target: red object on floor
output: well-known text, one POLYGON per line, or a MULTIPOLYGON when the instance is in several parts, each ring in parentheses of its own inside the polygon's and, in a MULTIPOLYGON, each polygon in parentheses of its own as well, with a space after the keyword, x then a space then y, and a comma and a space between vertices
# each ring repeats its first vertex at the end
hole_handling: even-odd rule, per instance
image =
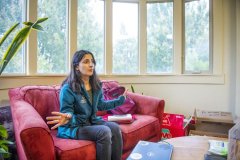
POLYGON ((163 114, 162 131, 162 139, 167 139, 175 137, 185 136, 186 134, 186 128, 184 128, 184 115, 178 114, 165 113, 163 114))

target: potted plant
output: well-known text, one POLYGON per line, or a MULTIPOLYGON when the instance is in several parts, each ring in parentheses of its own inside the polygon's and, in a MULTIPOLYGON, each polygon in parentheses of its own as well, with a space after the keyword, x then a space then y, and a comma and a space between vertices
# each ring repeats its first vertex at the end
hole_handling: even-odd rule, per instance
MULTIPOLYGON (((47 20, 49 18, 41 18, 34 22, 35 23, 29 22, 23 22, 23 23, 25 26, 17 32, 17 33, 10 44, 0 60, 0 75, 1 75, 7 65, 12 58, 17 52, 21 47, 22 45, 26 40, 28 36, 33 29, 39 31, 43 31, 43 29, 39 24, 47 20)), ((8 149, 8 145, 13 144, 13 142, 7 140, 8 136, 8 134, 6 128, 2 125, 0 125, 0 160, 2 160, 5 158, 9 158, 11 154, 8 149)), ((15 30, 20 23, 16 23, 16 24, 12 26, 9 30, 5 32, 4 36, 0 39, 0 48, 4 42, 9 35, 15 30)))
MULTIPOLYGON (((1 60, 0 61, 0 75, 1 75, 7 65, 12 58, 17 52, 21 47, 22 45, 26 40, 32 29, 39 31, 43 31, 43 29, 39 24, 47 20, 49 18, 41 18, 34 22, 35 23, 29 22, 23 22, 24 26, 25 25, 16 35, 9 46, 8 47, 3 56, 1 60)), ((9 35, 13 32, 12 31, 16 29, 16 27, 21 23, 17 23, 11 27, 4 35, 0 40, 0 48, 1 46, 9 35)))
POLYGON ((7 140, 8 136, 8 134, 6 128, 2 125, 0 125, 0 160, 3 160, 5 158, 9 158, 11 154, 12 153, 9 153, 8 149, 8 145, 13 144, 13 142, 7 140))

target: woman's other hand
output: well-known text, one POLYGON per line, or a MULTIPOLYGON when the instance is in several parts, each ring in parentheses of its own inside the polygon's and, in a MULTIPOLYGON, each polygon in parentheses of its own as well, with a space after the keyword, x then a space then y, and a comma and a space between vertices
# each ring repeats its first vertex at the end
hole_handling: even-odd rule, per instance
POLYGON ((72 115, 68 113, 54 112, 52 112, 52 115, 55 115, 53 116, 46 117, 47 121, 47 124, 57 124, 50 128, 53 129, 51 130, 55 129, 60 126, 68 123, 69 119, 71 119, 72 115))

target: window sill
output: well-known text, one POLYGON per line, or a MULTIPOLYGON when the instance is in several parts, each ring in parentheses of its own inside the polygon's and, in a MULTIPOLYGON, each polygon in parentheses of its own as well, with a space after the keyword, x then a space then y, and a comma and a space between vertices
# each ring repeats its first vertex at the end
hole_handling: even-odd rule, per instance
MULTIPOLYGON (((100 79, 109 80, 115 80, 123 84, 204 84, 223 85, 225 82, 225 76, 223 75, 169 75, 166 74, 162 75, 99 75, 100 79)), ((5 90, 7 89, 25 85, 56 85, 61 84, 64 79, 67 75, 44 75, 46 76, 40 75, 42 76, 0 76, 0 90, 5 90)))
POLYGON ((214 84, 221 85, 225 83, 225 80, 224 75, 100 75, 100 78, 103 79, 109 80, 113 80, 113 79, 121 83, 128 84, 214 84))

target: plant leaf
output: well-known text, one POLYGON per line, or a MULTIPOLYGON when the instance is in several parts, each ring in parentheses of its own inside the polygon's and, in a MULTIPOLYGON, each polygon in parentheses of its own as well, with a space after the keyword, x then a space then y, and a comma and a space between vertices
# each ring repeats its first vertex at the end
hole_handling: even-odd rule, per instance
POLYGON ((6 153, 7 155, 8 152, 2 148, 0 148, 0 153, 6 153))
POLYGON ((23 24, 28 25, 38 24, 43 22, 47 20, 49 18, 45 17, 43 18, 39 18, 35 23, 27 21, 28 22, 23 22, 23 24))
MULTIPOLYGON (((25 41, 30 33, 32 29, 37 30, 43 30, 43 28, 38 24, 47 20, 48 18, 44 17, 46 18, 39 18, 35 23, 29 22, 24 22, 25 25, 27 25, 18 32, 9 46, 7 50, 4 54, 3 57, 0 62, 0 75, 1 75, 3 71, 11 59, 17 52, 25 41)), ((1 43, 3 43, 3 41, 7 38, 3 38, 2 40, 1 38, 1 43)))
POLYGON ((20 23, 17 23, 11 27, 4 35, 1 39, 0 42, 0 47, 2 44, 5 40, 10 34, 20 23))
POLYGON ((0 76, 1 74, 5 68, 6 66, 14 55, 15 55, 20 48, 21 46, 27 38, 30 33, 31 29, 31 27, 29 26, 27 27, 26 27, 20 30, 14 38, 12 42, 8 48, 4 55, 1 64, 2 62, 2 65, 0 69, 0 76))
POLYGON ((26 24, 24 25, 29 26, 36 30, 40 31, 44 31, 42 26, 37 24, 35 24, 31 22, 23 22, 23 24, 26 24))
POLYGON ((40 18, 36 21, 36 25, 37 24, 41 23, 47 20, 49 18, 45 17, 44 18, 40 18))
POLYGON ((0 148, 0 154, 2 154, 4 158, 9 158, 11 154, 12 153, 10 153, 2 148, 0 148))
POLYGON ((7 145, 3 145, 2 143, 1 148, 3 148, 7 153, 8 151, 8 146, 7 145))
POLYGON ((132 93, 136 93, 135 92, 133 85, 131 85, 131 86, 132 93))
POLYGON ((0 140, 0 146, 2 145, 6 145, 15 144, 13 142, 6 140, 0 140))
POLYGON ((6 128, 2 125, 0 125, 0 137, 4 139, 7 139, 8 138, 8 134, 6 128))

